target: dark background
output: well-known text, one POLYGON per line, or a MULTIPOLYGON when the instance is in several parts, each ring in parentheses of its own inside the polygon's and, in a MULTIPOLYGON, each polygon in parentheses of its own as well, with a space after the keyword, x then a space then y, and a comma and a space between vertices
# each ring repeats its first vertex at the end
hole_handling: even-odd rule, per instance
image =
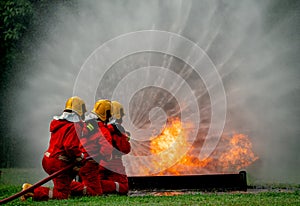
MULTIPOLYGON (((1 97, 0 104, 0 113, 2 118, 0 120, 0 137, 1 141, 0 158, 0 167, 32 166, 24 162, 20 165, 20 162, 16 160, 25 155, 24 144, 26 141, 26 137, 14 130, 21 123, 13 117, 18 103, 18 96, 14 95, 13 91, 23 88, 26 84, 24 78, 19 78, 24 74, 29 74, 35 72, 29 67, 24 67, 22 66, 25 61, 28 62, 29 56, 32 50, 40 43, 47 32, 51 32, 47 29, 48 19, 56 15, 53 13, 57 7, 65 6, 74 9, 76 12, 76 1, 60 0, 8 0, 0 2, 0 60, 0 93, 1 97)), ((32 63, 35 60, 31 58, 32 63)))

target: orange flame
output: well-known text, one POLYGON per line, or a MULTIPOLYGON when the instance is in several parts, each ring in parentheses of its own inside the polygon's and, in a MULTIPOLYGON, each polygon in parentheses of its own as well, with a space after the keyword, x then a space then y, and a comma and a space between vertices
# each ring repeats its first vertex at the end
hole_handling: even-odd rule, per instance
MULTIPOLYGON (((150 150, 152 154, 156 154, 157 160, 153 162, 155 169, 160 168, 170 167, 179 160, 183 158, 186 152, 191 146, 186 139, 187 133, 183 129, 181 121, 177 118, 170 122, 172 123, 167 124, 160 135, 151 139, 150 146, 150 150)), ((174 171, 170 168, 170 173, 179 175, 175 169, 174 171)))
POLYGON ((253 153, 252 148, 252 144, 247 136, 243 134, 235 134, 231 139, 228 146, 229 146, 229 150, 221 155, 219 159, 219 161, 222 166, 224 170, 229 169, 230 169, 231 166, 235 166, 237 170, 241 169, 248 166, 258 159, 258 157, 253 153))
POLYGON ((171 124, 169 124, 165 127, 160 135, 154 138, 152 138, 152 140, 150 144, 150 149, 152 154, 157 154, 167 150, 177 145, 184 146, 189 146, 189 145, 186 140, 184 131, 183 130, 182 125, 179 119, 178 120, 177 118, 173 120, 171 124))
POLYGON ((236 172, 250 165, 258 159, 252 150, 252 144, 248 136, 244 134, 235 134, 231 137, 223 135, 220 139, 218 144, 210 157, 204 160, 200 160, 198 157, 201 147, 198 143, 189 142, 190 131, 186 128, 194 128, 192 124, 182 123, 179 118, 174 118, 169 120, 159 136, 151 137, 150 146, 150 153, 153 154, 150 159, 150 166, 149 164, 132 168, 128 168, 129 174, 140 175, 177 175, 198 174, 225 173, 236 172))
POLYGON ((182 125, 181 121, 177 118, 169 120, 171 122, 166 126, 160 135, 152 139, 150 143, 150 150, 152 154, 159 155, 160 161, 153 162, 158 168, 162 168, 164 164, 168 168, 154 175, 179 175, 188 174, 211 173, 223 173, 237 171, 250 165, 259 158, 252 152, 252 145, 248 137, 243 134, 235 134, 231 137, 222 136, 218 145, 210 158, 201 161, 195 154, 195 148, 187 141, 188 133, 184 129, 186 125, 182 125), (177 163, 169 167, 169 164, 173 162, 177 163), (185 151, 188 147, 188 152, 185 151))

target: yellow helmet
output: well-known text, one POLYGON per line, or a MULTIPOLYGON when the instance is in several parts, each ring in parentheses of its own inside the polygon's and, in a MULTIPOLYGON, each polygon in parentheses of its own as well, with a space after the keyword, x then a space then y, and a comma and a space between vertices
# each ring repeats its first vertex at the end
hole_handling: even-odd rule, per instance
POLYGON ((111 101, 110 101, 106 99, 101 99, 96 102, 92 111, 92 113, 96 114, 100 119, 100 120, 104 121, 108 121, 108 120, 111 116, 111 101))
POLYGON ((86 111, 87 111, 86 108, 85 102, 79 97, 78 96, 74 96, 70 98, 66 101, 65 110, 70 110, 76 113, 80 116, 83 116, 86 111))
POLYGON ((112 109, 111 113, 113 118, 118 119, 120 119, 125 115, 123 106, 118 102, 116 101, 112 101, 112 109))

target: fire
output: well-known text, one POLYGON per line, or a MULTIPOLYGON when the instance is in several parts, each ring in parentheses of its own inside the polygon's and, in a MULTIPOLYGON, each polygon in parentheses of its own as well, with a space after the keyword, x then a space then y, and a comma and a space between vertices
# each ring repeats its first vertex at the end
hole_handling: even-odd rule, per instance
POLYGON ((213 173, 223 173, 237 171, 250 165, 259 158, 252 152, 252 145, 247 135, 243 134, 235 134, 231 137, 226 136, 222 136, 217 147, 210 157, 204 160, 199 160, 196 153, 197 148, 187 141, 189 133, 184 129, 188 125, 185 125, 177 118, 170 120, 160 135, 156 137, 152 137, 150 144, 150 149, 151 153, 156 155, 159 158, 152 162, 155 169, 159 168, 164 169, 156 175, 177 175, 190 174, 213 173))
POLYGON ((186 136, 183 130, 182 125, 179 119, 174 119, 171 124, 166 125, 166 126, 160 135, 154 138, 152 138, 152 140, 150 144, 150 149, 152 154, 157 154, 167 150, 178 145, 181 146, 189 146, 189 145, 186 140, 185 136, 186 136))
MULTIPOLYGON (((187 134, 184 130, 182 124, 180 120, 176 118, 166 125, 166 126, 160 135, 151 139, 150 148, 151 153, 156 155, 157 160, 153 162, 155 169, 168 167, 175 163, 179 160, 183 160, 185 152, 192 146, 188 143, 186 138, 187 134)), ((172 171, 171 167, 170 169, 173 174, 178 174, 176 170, 172 171)))
POLYGON ((201 143, 201 138, 196 138, 196 141, 190 139, 194 126, 192 123, 182 123, 179 118, 173 118, 168 120, 160 135, 151 137, 149 141, 141 143, 133 141, 131 143, 133 147, 132 153, 143 158, 141 159, 137 158, 137 161, 127 161, 127 174, 133 176, 156 175, 183 175, 204 174, 229 173, 236 172, 247 167, 257 160, 258 158, 254 153, 252 149, 252 144, 249 137, 244 134, 222 135, 216 147, 210 157, 203 160, 198 158, 203 141, 201 143))
POLYGON ((229 143, 229 150, 225 153, 224 153, 220 156, 219 160, 224 169, 230 169, 230 165, 235 165, 237 170, 241 169, 248 166, 253 162, 257 160, 259 158, 252 152, 251 147, 252 149, 252 144, 247 136, 243 134, 234 134, 229 143))

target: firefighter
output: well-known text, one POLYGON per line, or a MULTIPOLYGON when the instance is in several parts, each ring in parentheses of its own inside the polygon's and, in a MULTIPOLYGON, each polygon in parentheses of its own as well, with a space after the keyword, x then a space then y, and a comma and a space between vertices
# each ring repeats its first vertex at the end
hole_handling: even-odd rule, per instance
POLYGON ((101 184, 103 189, 103 193, 107 194, 110 193, 115 193, 125 195, 128 193, 128 179, 125 170, 125 168, 122 162, 122 156, 129 153, 131 148, 129 141, 129 136, 130 136, 129 132, 126 132, 124 128, 121 124, 122 124, 123 116, 125 115, 123 106, 117 101, 112 101, 112 115, 113 119, 108 126, 112 136, 112 143, 114 148, 111 161, 107 161, 101 160, 100 164, 101 184))
MULTIPOLYGON (((44 154, 42 161, 42 165, 45 171, 50 175, 76 162, 78 167, 84 162, 84 156, 82 148, 80 144, 79 136, 83 125, 83 120, 85 116, 86 108, 84 101, 79 97, 75 96, 67 99, 64 111, 60 116, 55 116, 50 124, 50 129, 51 135, 48 149, 44 154)), ((47 187, 39 187, 21 197, 22 202, 29 197, 33 197, 34 200, 41 201, 52 199, 67 199, 71 193, 70 186, 75 174, 72 168, 71 168, 53 179, 54 187, 51 189, 47 187)), ((24 183, 21 189, 25 190, 32 185, 28 183, 24 183)))
POLYGON ((86 119, 85 125, 83 129, 83 137, 81 138, 81 142, 87 154, 86 157, 92 157, 92 159, 88 160, 85 164, 79 171, 79 176, 82 182, 73 181, 71 185, 71 194, 75 196, 80 196, 84 195, 93 196, 100 195, 103 193, 100 181, 99 163, 101 159, 105 159, 107 161, 111 159, 112 151, 112 138, 110 132, 107 127, 107 124, 111 115, 111 102, 108 100, 98 100, 95 104, 93 109, 86 119))

